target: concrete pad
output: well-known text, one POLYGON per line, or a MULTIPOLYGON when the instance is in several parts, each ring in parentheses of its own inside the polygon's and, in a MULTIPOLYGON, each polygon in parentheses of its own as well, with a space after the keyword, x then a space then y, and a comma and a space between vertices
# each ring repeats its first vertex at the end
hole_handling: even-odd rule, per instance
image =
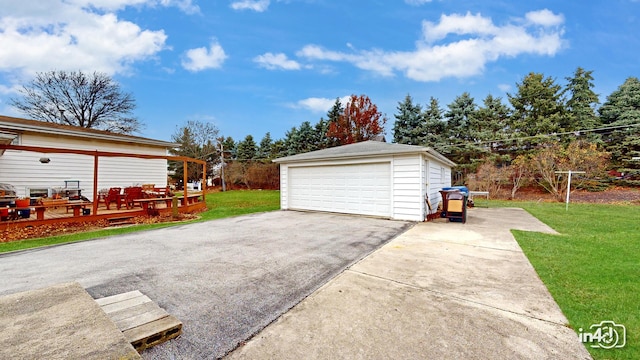
POLYGON ((328 283, 230 355, 229 359, 370 358, 510 358, 531 359, 556 358, 589 359, 589 355, 575 333, 566 326, 567 321, 511 235, 509 228, 555 232, 524 211, 513 209, 471 209, 467 224, 442 222, 418 224, 382 247, 328 283))
POLYGON ((77 283, 65 283, 41 289, 23 292, 0 297, 0 359, 140 359, 139 355, 115 325, 101 309, 91 296, 77 283))

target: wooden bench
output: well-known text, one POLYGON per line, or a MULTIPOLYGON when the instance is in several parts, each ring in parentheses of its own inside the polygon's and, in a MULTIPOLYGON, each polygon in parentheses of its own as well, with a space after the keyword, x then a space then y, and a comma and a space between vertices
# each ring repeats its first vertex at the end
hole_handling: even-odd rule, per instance
POLYGON ((95 300, 102 309, 115 324, 138 352, 177 337, 182 333, 182 323, 176 318, 168 313, 157 305, 147 296, 136 290, 125 293, 102 298, 95 300))
POLYGON ((165 203, 167 208, 171 208, 172 204, 172 198, 164 197, 155 197, 157 198, 152 198, 134 199, 133 202, 135 203, 139 203, 143 209, 144 210, 148 212, 149 208, 154 209, 156 208, 156 203, 160 202, 164 202, 165 203))
POLYGON ((44 220, 44 213, 47 209, 51 208, 55 208, 64 206, 68 210, 72 208, 74 217, 80 217, 80 210, 92 205, 94 203, 80 200, 78 201, 71 201, 64 199, 54 199, 48 200, 42 199, 41 204, 32 207, 36 212, 36 216, 37 220, 44 220))
MULTIPOLYGON (((195 203, 200 201, 200 199, 199 198, 204 194, 200 193, 195 193, 193 194, 188 194, 187 199, 187 204, 190 204, 195 203)), ((180 200, 181 206, 184 206, 185 204, 184 196, 178 196, 176 197, 180 200)))

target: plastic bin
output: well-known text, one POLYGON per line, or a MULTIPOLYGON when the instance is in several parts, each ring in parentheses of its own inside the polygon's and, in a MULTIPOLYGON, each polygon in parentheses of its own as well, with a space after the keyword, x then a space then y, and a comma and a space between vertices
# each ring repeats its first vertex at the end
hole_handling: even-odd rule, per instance
POLYGON ((30 216, 30 209, 18 209, 17 212, 18 217, 23 218, 29 218, 30 216))

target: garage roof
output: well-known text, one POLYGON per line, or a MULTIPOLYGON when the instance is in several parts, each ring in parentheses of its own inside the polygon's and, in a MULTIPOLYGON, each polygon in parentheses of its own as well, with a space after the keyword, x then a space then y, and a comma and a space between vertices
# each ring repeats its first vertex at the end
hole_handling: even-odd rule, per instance
POLYGON ((400 155, 424 153, 429 155, 451 166, 456 166, 456 164, 445 157, 441 154, 429 147, 410 145, 389 143, 377 141, 366 141, 320 150, 295 155, 274 159, 273 162, 280 163, 288 163, 312 161, 356 158, 373 157, 387 155, 400 155))

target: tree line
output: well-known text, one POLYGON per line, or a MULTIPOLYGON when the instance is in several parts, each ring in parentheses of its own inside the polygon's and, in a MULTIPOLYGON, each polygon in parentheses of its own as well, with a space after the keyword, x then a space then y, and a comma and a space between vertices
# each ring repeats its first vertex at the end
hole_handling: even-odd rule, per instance
MULTIPOLYGON (((488 95, 479 103, 466 91, 444 107, 433 95, 424 106, 408 95, 398 105, 392 130, 393 142, 432 147, 458 164, 456 171, 460 182, 481 181, 476 185, 486 187, 511 185, 512 197, 522 183, 533 182, 545 188, 558 188, 559 182, 541 168, 563 170, 569 166, 590 168, 590 178, 601 176, 604 170, 610 170, 626 184, 640 185, 640 81, 635 77, 629 77, 601 103, 594 90, 593 72, 578 67, 562 84, 544 74, 532 72, 525 76, 505 99, 488 95), (591 164, 579 163, 574 154, 590 157, 591 164)), ((271 159, 377 138, 383 135, 387 118, 366 95, 352 95, 345 105, 338 98, 329 111, 315 123, 305 121, 289 130, 282 139, 274 139, 267 132, 258 144, 251 134, 238 142, 230 137, 219 137, 219 130, 211 123, 191 121, 176 129, 171 139, 181 145, 176 154, 207 160, 211 177, 221 170, 223 162, 231 183, 249 187, 277 187, 277 170, 271 159)), ((101 73, 86 74, 79 72, 52 71, 38 74, 35 79, 21 89, 22 97, 10 100, 13 106, 34 119, 124 133, 137 132, 143 125, 131 114, 136 105, 133 96, 123 92, 111 78, 101 73)), ((202 179, 200 169, 189 169, 190 180, 202 179)), ((181 162, 170 166, 181 174, 181 162)))
MULTIPOLYGON (((640 81, 635 77, 629 77, 601 103, 594 89, 593 72, 578 67, 563 85, 541 73, 530 73, 517 83, 514 93, 508 93, 506 99, 488 94, 479 104, 468 92, 464 92, 443 108, 436 97, 431 97, 424 106, 417 102, 408 94, 403 101, 398 102, 392 133, 394 143, 429 146, 457 163, 457 181, 486 189, 498 190, 509 187, 509 196, 514 197, 521 185, 536 184, 561 198, 566 177, 554 172, 564 170, 589 170, 585 176, 578 178, 576 184, 596 190, 604 185, 597 180, 606 178, 605 170, 611 170, 619 177, 624 185, 640 185, 640 81)), ((382 128, 387 120, 365 95, 357 96, 353 95, 345 108, 337 98, 327 115, 314 124, 308 121, 287 131, 283 139, 273 140, 269 132, 257 144, 251 135, 236 143, 230 138, 225 139, 230 159, 267 162, 272 159, 375 138, 383 134, 382 128), (351 121, 353 114, 360 114, 359 121, 351 121)))

